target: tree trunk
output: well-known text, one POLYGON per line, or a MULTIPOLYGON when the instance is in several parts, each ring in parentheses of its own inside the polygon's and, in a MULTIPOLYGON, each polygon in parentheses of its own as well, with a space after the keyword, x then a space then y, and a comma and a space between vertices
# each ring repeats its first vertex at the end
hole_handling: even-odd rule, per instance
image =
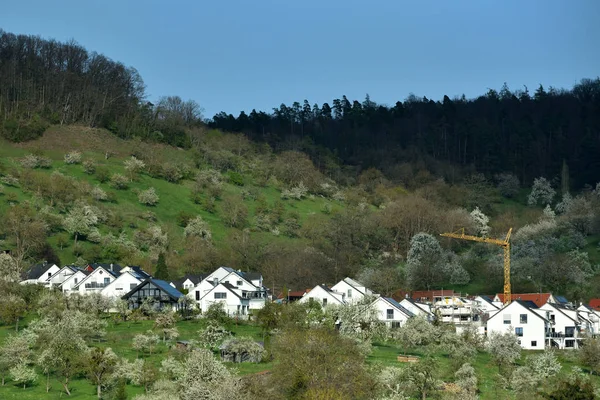
POLYGON ((422 399, 425 400, 426 400, 427 396, 427 391, 423 391, 422 394, 422 399))
POLYGON ((62 384, 64 388, 66 393, 70 396, 71 395, 70 391, 68 387, 68 377, 62 384))
POLYGON ((50 389, 49 380, 49 370, 46 375, 47 379, 46 380, 46 391, 48 394, 50 389))
POLYGON ((16 320, 16 324, 15 329, 17 333, 19 330, 19 317, 17 317, 16 320))
POLYGON ((98 399, 101 399, 101 394, 102 396, 101 390, 101 386, 99 383, 97 386, 97 393, 98 399))

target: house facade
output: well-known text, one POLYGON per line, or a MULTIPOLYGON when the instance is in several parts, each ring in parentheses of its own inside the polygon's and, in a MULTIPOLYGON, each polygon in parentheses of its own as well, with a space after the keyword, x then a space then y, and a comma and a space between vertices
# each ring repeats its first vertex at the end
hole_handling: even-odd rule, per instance
POLYGON ((71 292, 77 291, 79 294, 83 295, 96 292, 100 292, 109 285, 118 277, 119 273, 112 271, 109 268, 108 270, 101 266, 97 266, 94 270, 75 286, 72 288, 71 292))
POLYGON ((141 307, 143 303, 150 299, 153 303, 156 310, 168 310, 177 311, 180 307, 179 299, 184 296, 184 295, 170 285, 168 282, 151 278, 147 278, 132 290, 125 294, 122 298, 127 301, 131 309, 137 309, 141 307))
POLYGON ((311 290, 302 297, 298 302, 303 303, 310 301, 311 298, 324 307, 331 305, 338 305, 345 304, 344 298, 346 294, 338 292, 332 290, 324 285, 317 285, 311 290))
POLYGON ((487 332, 488 336, 494 332, 502 334, 508 332, 516 335, 522 348, 530 350, 542 350, 545 348, 552 324, 548 319, 544 317, 545 311, 532 308, 533 303, 526 303, 517 299, 499 310, 495 314, 491 315, 487 322, 487 332))
MULTIPOLYGON (((85 270, 77 270, 75 273, 69 276, 61 283, 59 287, 62 292, 66 295, 73 293, 75 287, 77 287, 81 281, 85 279, 85 278, 91 273, 85 270)), ((79 292, 76 289, 75 292, 79 292)))
POLYGON ((203 313, 206 312, 211 305, 217 303, 221 303, 229 316, 238 316, 243 317, 247 316, 250 309, 250 299, 247 297, 242 297, 242 290, 226 282, 221 282, 202 295, 200 295, 200 291, 194 291, 194 299, 203 313))
POLYGON ((550 346, 562 349, 577 349, 579 346, 579 335, 581 328, 581 323, 579 319, 577 310, 569 309, 562 307, 557 304, 547 303, 540 308, 541 309, 547 311, 548 317, 552 324, 550 335, 550 346))
POLYGON ((366 296, 375 294, 372 291, 362 284, 350 278, 346 277, 335 285, 331 287, 331 291, 342 293, 344 294, 344 300, 348 303, 354 303, 361 300, 366 296))
POLYGON ((32 266, 24 273, 23 279, 19 284, 38 284, 48 286, 47 280, 62 269, 55 264, 43 262, 32 266))
POLYGON ((139 276, 134 275, 131 271, 127 271, 122 273, 115 279, 103 288, 100 291, 101 295, 111 298, 120 298, 132 290, 134 290, 142 281, 139 276))
POLYGON ((385 297, 379 297, 372 303, 372 307, 376 310, 380 321, 384 322, 388 328, 399 328, 405 324, 408 319, 415 316, 414 314, 405 308, 393 299, 385 297))
POLYGON ((430 305, 422 303, 417 302, 409 298, 404 298, 398 303, 403 307, 409 311, 416 316, 421 316, 425 318, 429 321, 432 321, 435 315, 432 313, 430 305))

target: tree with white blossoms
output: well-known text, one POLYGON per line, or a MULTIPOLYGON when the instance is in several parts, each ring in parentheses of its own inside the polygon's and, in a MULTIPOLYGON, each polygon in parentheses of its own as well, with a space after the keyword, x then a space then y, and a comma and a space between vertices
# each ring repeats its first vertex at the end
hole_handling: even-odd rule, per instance
POLYGON ((203 220, 201 216, 197 216, 189 221, 184 229, 184 236, 189 237, 198 237, 205 240, 210 241, 212 236, 208 223, 203 220))
POLYGON ((533 183, 532 190, 528 197, 528 205, 533 206, 541 203, 542 205, 547 204, 551 204, 556 192, 552 187, 550 183, 547 179, 543 177, 535 178, 533 183))
POLYGON ((209 321, 205 328, 198 331, 200 344, 205 347, 211 349, 216 349, 225 340, 231 336, 231 333, 221 326, 215 321, 209 321))
POLYGON ((492 332, 488 337, 486 344, 486 349, 491 355, 494 362, 498 367, 500 372, 503 372, 503 369, 511 365, 521 357, 521 346, 519 345, 517 337, 513 333, 508 332, 501 334, 497 332, 492 332))
POLYGON ((158 314, 155 318, 154 328, 157 328, 161 330, 163 334, 163 342, 165 342, 167 337, 168 332, 167 331, 175 327, 176 319, 174 312, 163 312, 158 314))
POLYGON ((129 174, 130 179, 133 179, 137 173, 138 173, 144 169, 146 165, 145 164, 142 160, 140 160, 134 156, 131 157, 131 158, 124 161, 124 167, 125 169, 129 174))
POLYGON ((474 368, 469 363, 465 363, 456 371, 455 376, 456 380, 455 383, 460 387, 461 391, 461 399, 468 400, 473 400, 478 399, 477 393, 477 389, 478 381, 475 372, 474 368))
POLYGON ((341 305, 341 306, 332 308, 328 311, 333 313, 340 325, 339 331, 341 335, 357 339, 363 342, 367 342, 372 343, 370 341, 384 338, 387 332, 386 326, 379 318, 379 313, 373 304, 375 298, 368 296, 355 303, 341 305))
POLYGON ((37 337, 30 332, 25 331, 19 334, 10 335, 6 338, 3 344, 0 348, 0 370, 2 387, 5 385, 5 378, 7 373, 10 373, 11 369, 21 364, 27 365, 31 360, 33 355, 32 347, 34 346, 37 337))
POLYGON ((28 383, 34 383, 37 379, 37 375, 34 368, 29 366, 24 362, 22 362, 11 368, 9 373, 11 377, 11 379, 17 383, 22 383, 24 389, 26 388, 28 383))
POLYGON ((77 164, 81 163, 82 157, 81 153, 77 151, 72 151, 64 155, 64 160, 66 164, 77 164))
POLYGON ((185 368, 183 374, 179 380, 179 395, 182 400, 196 400, 201 398, 215 400, 240 400, 245 397, 242 390, 240 379, 229 371, 224 364, 218 361, 215 357, 212 352, 206 349, 200 349, 192 352, 185 361, 185 368))
POLYGON ((439 334, 437 327, 433 325, 423 316, 416 316, 411 318, 402 326, 400 328, 393 331, 393 338, 398 341, 399 341, 403 348, 405 355, 408 349, 412 349, 418 346, 426 346, 432 343, 439 334))
POLYGON ((16 260, 10 255, 5 253, 0 253, 0 280, 7 282, 19 282, 21 279, 18 268, 16 260))
POLYGON ((222 345, 221 348, 227 352, 233 354, 233 361, 241 364, 243 355, 247 355, 250 362, 258 363, 262 361, 265 351, 263 347, 250 337, 237 337, 226 340, 222 345))
POLYGON ((118 356, 113 352, 111 348, 107 348, 103 349, 99 348, 94 348, 86 354, 84 364, 88 377, 97 388, 97 393, 98 399, 102 399, 102 389, 112 378, 113 373, 116 371, 117 364, 119 360, 118 356))
POLYGON ((138 194, 138 199, 140 203, 149 206, 155 206, 159 201, 159 197, 156 191, 153 187, 150 187, 149 189, 142 191, 138 194))
POLYGON ((138 357, 140 352, 143 353, 147 352, 151 355, 160 340, 158 336, 149 330, 146 334, 139 334, 135 335, 133 339, 132 348, 138 352, 138 357))
POLYGON ((429 287, 438 283, 443 277, 443 251, 437 239, 431 235, 426 233, 418 233, 411 238, 410 244, 410 248, 407 255, 407 260, 405 272, 408 283, 412 288, 423 287, 429 287))
POLYGON ((23 317, 27 310, 27 305, 24 299, 16 294, 8 293, 0 293, 0 318, 4 323, 11 324, 15 324, 15 331, 19 331, 19 320, 23 317))
POLYGON ((183 375, 184 371, 184 367, 183 363, 170 356, 162 360, 160 369, 159 370, 167 379, 172 380, 178 380, 183 375))
POLYGON ((98 213, 96 209, 82 202, 78 201, 69 211, 63 222, 63 226, 67 232, 74 236, 74 244, 76 247, 78 238, 81 235, 86 235, 90 232, 91 228, 96 226, 99 221, 98 213))
POLYGON ((107 200, 108 196, 106 192, 98 185, 96 186, 95 186, 91 189, 90 194, 93 199, 97 201, 103 201, 107 200))
POLYGON ((563 194, 561 202, 558 203, 555 208, 556 210, 559 214, 563 214, 567 212, 571 207, 573 204, 573 199, 569 192, 563 194))
POLYGON ((489 218, 478 208, 480 207, 476 207, 470 214, 472 220, 475 227, 477 231, 477 235, 484 237, 487 237, 490 231, 489 222, 489 218))

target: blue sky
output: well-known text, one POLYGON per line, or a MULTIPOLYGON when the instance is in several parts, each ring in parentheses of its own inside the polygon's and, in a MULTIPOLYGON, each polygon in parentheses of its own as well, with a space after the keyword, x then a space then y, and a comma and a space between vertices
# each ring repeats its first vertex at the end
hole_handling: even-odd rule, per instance
POLYGON ((490 88, 500 88, 505 80, 512 90, 527 85, 532 92, 540 82, 547 86, 570 87, 583 77, 593 78, 600 75, 600 0, 594 0, 387 0, 299 0, 217 0, 209 1, 67 0, 63 1, 29 0, 25 1, 4 1, 0 10, 0 28, 13 33, 35 34, 60 40, 74 39, 88 49, 97 51, 138 69, 146 83, 149 99, 154 100, 163 95, 177 95, 200 102, 208 118, 220 111, 236 114, 254 108, 268 111, 282 103, 290 104, 294 101, 328 102, 345 94, 351 99, 363 99, 367 92, 375 102, 390 104, 406 98, 410 92, 438 100, 444 95, 475 97, 490 88))

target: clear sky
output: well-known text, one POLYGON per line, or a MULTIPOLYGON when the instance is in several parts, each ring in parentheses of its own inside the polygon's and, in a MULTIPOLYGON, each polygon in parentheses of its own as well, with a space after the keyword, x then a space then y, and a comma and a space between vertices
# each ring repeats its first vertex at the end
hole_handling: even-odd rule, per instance
POLYGON ((392 104, 411 93, 439 100, 443 95, 475 97, 490 88, 499 89, 505 80, 512 90, 527 85, 532 92, 540 82, 545 86, 570 87, 583 77, 594 78, 600 75, 600 0, 239 0, 156 1, 152 0, 25 0, 2 0, 0 7, 0 28, 13 33, 35 34, 60 40, 74 39, 87 48, 137 68, 146 83, 149 100, 173 94, 200 102, 208 118, 221 110, 236 115, 242 110, 270 110, 283 102, 289 105, 294 101, 328 102, 345 94, 349 98, 362 100, 367 92, 375 102, 392 104))

